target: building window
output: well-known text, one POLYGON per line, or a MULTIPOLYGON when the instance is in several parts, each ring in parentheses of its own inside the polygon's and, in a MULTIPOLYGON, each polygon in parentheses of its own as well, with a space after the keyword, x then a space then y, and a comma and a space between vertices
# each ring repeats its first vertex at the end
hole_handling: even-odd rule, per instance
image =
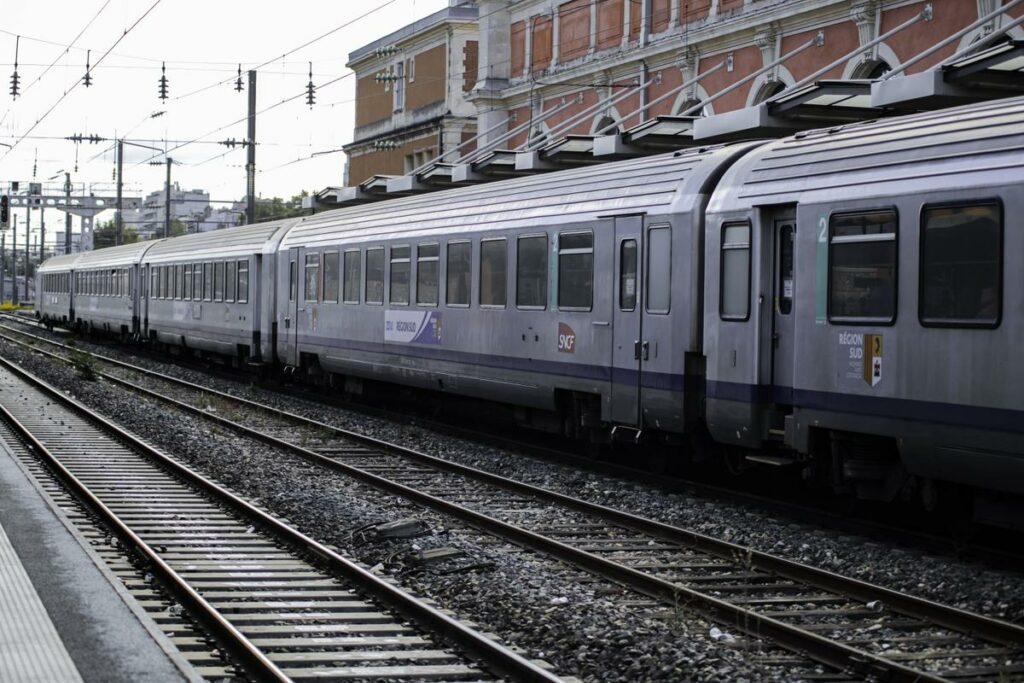
POLYGON ((417 246, 417 282, 416 301, 418 305, 436 306, 438 302, 439 276, 439 244, 423 244, 417 246))
POLYGON ((323 265, 324 269, 323 284, 323 302, 337 303, 339 299, 340 279, 340 260, 338 251, 324 252, 323 265))
POLYGON ((480 267, 480 302, 481 306, 502 307, 506 306, 507 270, 507 241, 503 239, 481 240, 480 267))
POLYGON ((922 217, 921 247, 920 320, 925 325, 960 327, 994 327, 999 324, 1001 311, 1002 245, 1002 207, 995 202, 951 206, 925 207, 922 217))
POLYGON ((447 246, 447 259, 446 270, 447 274, 446 303, 450 306, 466 306, 470 304, 471 271, 472 263, 470 242, 450 242, 447 246))
POLYGON ((638 264, 637 241, 632 239, 622 241, 620 246, 619 265, 619 305, 621 311, 634 311, 637 303, 637 268, 638 264))
POLYGON ((307 302, 317 302, 319 294, 319 277, 320 253, 305 254, 304 283, 304 300, 307 302))
POLYGON ((384 252, 383 248, 372 248, 366 250, 366 291, 365 295, 366 303, 371 304, 382 304, 384 295, 384 252))
POLYGON ((721 254, 720 295, 720 317, 724 320, 744 321, 749 319, 750 307, 750 223, 723 224, 722 231, 721 254))
POLYGON ((244 260, 237 261, 237 301, 240 303, 247 303, 248 299, 249 285, 249 266, 248 262, 244 260))
POLYGON ((545 309, 547 299, 547 236, 543 235, 520 237, 517 243, 517 273, 516 304, 518 308, 533 309, 545 309))
POLYGON ((395 305, 408 305, 410 301, 410 247, 406 245, 392 247, 390 251, 389 292, 389 303, 395 305))
POLYGON ((593 301, 593 233, 559 233, 558 292, 558 305, 560 310, 591 310, 593 301))
POLYGON ((405 81, 404 60, 397 62, 394 66, 394 72, 393 108, 395 113, 403 111, 405 104, 405 81))
POLYGON ((345 303, 354 304, 358 304, 360 300, 360 294, 359 290, 361 278, 360 268, 361 264, 360 251, 356 250, 346 251, 344 257, 344 288, 343 295, 345 303))
POLYGON ((647 289, 645 303, 646 312, 657 314, 667 314, 670 309, 671 287, 671 231, 669 226, 650 228, 648 234, 647 267, 646 271, 647 289))
POLYGON ((894 209, 833 215, 830 220, 829 291, 829 317, 831 321, 858 323, 893 323, 896 313, 896 293, 897 215, 894 209))

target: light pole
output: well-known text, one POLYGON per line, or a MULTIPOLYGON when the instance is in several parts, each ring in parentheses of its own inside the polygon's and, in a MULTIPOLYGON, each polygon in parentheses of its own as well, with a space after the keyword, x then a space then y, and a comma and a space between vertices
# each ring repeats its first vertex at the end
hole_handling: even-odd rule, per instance
MULTIPOLYGON (((124 145, 134 146, 159 152, 164 152, 162 149, 119 138, 116 144, 117 168, 116 199, 115 231, 114 246, 121 245, 123 221, 122 215, 123 205, 123 151, 124 145)), ((154 118, 163 114, 165 112, 158 112, 151 115, 150 118, 154 118)))

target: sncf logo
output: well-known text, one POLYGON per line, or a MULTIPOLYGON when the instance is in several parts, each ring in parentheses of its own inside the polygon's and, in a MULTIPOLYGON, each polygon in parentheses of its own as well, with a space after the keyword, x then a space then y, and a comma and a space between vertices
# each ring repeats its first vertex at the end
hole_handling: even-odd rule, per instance
POLYGON ((574 331, 569 325, 560 322, 558 329, 558 351, 565 353, 574 353, 576 346, 576 335, 574 331))

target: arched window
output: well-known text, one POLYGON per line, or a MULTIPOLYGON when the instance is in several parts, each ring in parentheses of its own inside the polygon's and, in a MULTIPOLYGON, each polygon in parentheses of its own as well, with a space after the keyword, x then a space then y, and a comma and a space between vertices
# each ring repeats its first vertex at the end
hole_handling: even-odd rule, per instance
POLYGON ((613 135, 621 131, 616 122, 612 117, 605 115, 600 119, 592 130, 593 134, 613 135))
MULTIPOLYGON (((702 100, 694 98, 686 100, 680 105, 674 115, 682 115, 701 104, 702 100)), ((694 111, 686 115, 693 116, 709 116, 708 106, 705 105, 694 111)))
POLYGON ((860 65, 854 70, 853 77, 855 79, 877 80, 893 69, 885 60, 868 60, 860 65))
POLYGON ((763 102, 780 93, 786 88, 786 84, 777 80, 769 81, 762 85, 753 103, 756 104, 763 102))

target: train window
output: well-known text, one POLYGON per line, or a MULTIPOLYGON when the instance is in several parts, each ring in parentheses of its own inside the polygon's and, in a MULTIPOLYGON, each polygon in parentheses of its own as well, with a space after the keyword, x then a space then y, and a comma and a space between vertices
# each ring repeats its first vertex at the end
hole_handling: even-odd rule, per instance
POLYGON ((517 244, 517 284, 516 299, 517 307, 529 309, 545 309, 547 300, 547 235, 520 237, 517 244))
POLYGON ((560 233, 558 238, 559 242, 558 260, 558 305, 560 310, 591 310, 593 301, 593 232, 584 233, 560 233))
POLYGON ((671 229, 667 226, 649 228, 647 238, 647 258, 646 271, 647 289, 645 299, 645 308, 648 313, 661 314, 667 314, 670 309, 671 285, 671 229))
POLYGON ((366 291, 365 295, 366 303, 371 304, 383 304, 384 280, 384 253, 383 248, 371 248, 366 250, 366 291))
POLYGON ((446 284, 446 303, 450 306, 469 306, 471 297, 471 272, 472 266, 471 243, 467 241, 451 242, 447 243, 446 284))
POLYGON ((503 239, 481 240, 480 267, 480 302, 481 306, 505 307, 507 299, 507 241, 503 239))
POLYGON ((234 261, 228 261, 225 265, 225 302, 234 302, 236 298, 236 288, 237 284, 236 275, 236 265, 234 261))
POLYGON ((619 265, 620 276, 619 281, 619 303, 621 311, 632 311, 636 309, 637 295, 637 268, 638 264, 637 241, 632 239, 622 241, 620 246, 619 265))
POLYGON ((439 244, 423 244, 417 246, 417 280, 416 301, 418 305, 436 306, 438 302, 439 278, 439 244))
POLYGON ((781 225, 778 234, 778 279, 776 296, 779 314, 788 315, 792 312, 794 289, 794 229, 791 224, 781 225))
POLYGON ((245 260, 239 260, 237 263, 237 303, 247 303, 248 299, 249 285, 249 263, 245 260))
POLYGON ((150 290, 149 294, 150 298, 158 298, 158 267, 154 266, 150 266, 150 290))
POLYGON ((204 301, 213 301, 214 297, 214 264, 208 262, 203 264, 203 285, 204 301))
POLYGON ((408 245, 391 247, 390 252, 390 286, 389 303, 397 305, 408 305, 410 300, 410 249, 408 245))
POLYGON ((304 272, 304 300, 307 302, 317 302, 319 294, 319 285, 320 253, 308 253, 305 255, 304 272))
POLYGON ((744 321, 749 319, 750 309, 750 223, 723 224, 721 237, 720 290, 720 316, 722 320, 744 321))
POLYGON ((183 289, 181 282, 182 274, 182 266, 176 263, 173 267, 173 281, 174 279, 173 290, 171 293, 171 298, 180 300, 183 289))
POLYGON ((338 251, 324 252, 323 263, 323 301, 333 303, 337 303, 339 299, 340 279, 340 263, 338 251))
POLYGON ((214 263, 214 297, 215 301, 220 302, 224 300, 224 293, 225 289, 224 285, 225 281, 225 263, 219 261, 214 263))
POLYGON ((130 297, 133 296, 133 284, 132 271, 128 269, 125 269, 126 296, 130 297))
POLYGON ((293 301, 296 299, 297 291, 297 262, 293 258, 289 263, 289 301, 293 301))
POLYGON ((833 215, 830 220, 829 291, 828 314, 831 321, 854 323, 892 323, 896 314, 896 293, 897 215, 894 209, 883 210, 833 215))
POLYGON ((191 263, 184 264, 184 285, 183 300, 192 300, 193 274, 193 267, 191 263))
POLYGON ((360 300, 361 264, 361 255, 359 250, 351 250, 344 253, 344 285, 343 298, 345 303, 354 304, 358 304, 360 300))
POLYGON ((981 203, 925 207, 922 216, 919 318, 922 324, 929 326, 968 327, 997 327, 1001 318, 1002 240, 1002 206, 994 201, 981 203))

